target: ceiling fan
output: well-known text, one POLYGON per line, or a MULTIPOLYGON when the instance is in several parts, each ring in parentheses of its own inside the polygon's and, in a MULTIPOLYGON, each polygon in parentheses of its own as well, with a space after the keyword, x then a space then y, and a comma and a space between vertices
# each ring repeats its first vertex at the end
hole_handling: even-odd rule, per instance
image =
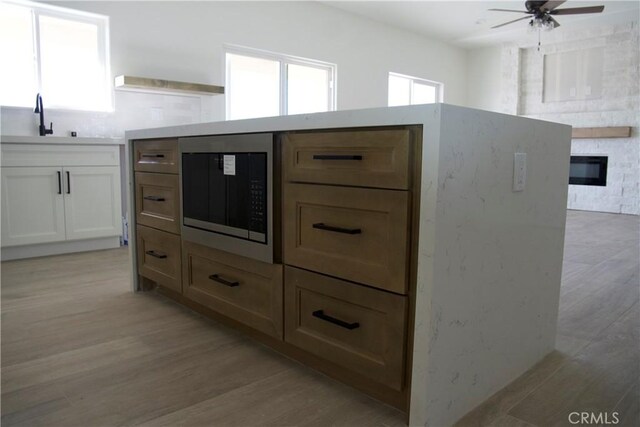
POLYGON ((527 16, 510 21, 491 27, 492 29, 497 28, 523 20, 531 19, 529 24, 532 28, 550 30, 561 25, 554 19, 554 16, 565 15, 580 14, 601 13, 604 9, 603 5, 597 6, 581 7, 561 9, 556 8, 567 1, 525 1, 526 11, 513 10, 507 9, 489 9, 489 11, 497 11, 523 13, 532 16, 527 16))

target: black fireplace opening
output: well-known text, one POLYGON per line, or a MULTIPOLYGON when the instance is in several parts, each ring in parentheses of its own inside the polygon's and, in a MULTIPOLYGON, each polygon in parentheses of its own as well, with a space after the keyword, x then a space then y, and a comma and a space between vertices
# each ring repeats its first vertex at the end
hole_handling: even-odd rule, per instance
POLYGON ((606 186, 608 156, 571 156, 570 165, 570 171, 569 184, 577 185, 606 186))

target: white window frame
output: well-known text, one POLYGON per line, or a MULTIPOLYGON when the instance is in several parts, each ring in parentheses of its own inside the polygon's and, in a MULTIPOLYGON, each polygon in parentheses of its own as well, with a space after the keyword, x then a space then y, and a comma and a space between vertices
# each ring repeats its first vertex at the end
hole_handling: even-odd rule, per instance
MULTIPOLYGON (((25 0, 0 0, 5 3, 17 5, 31 9, 32 13, 32 20, 34 64, 36 73, 36 87, 39 93, 42 93, 42 77, 40 43, 40 28, 39 21, 41 16, 45 16, 69 20, 77 22, 92 24, 97 26, 99 63, 104 74, 105 105, 103 109, 96 110, 75 106, 61 105, 49 102, 45 107, 49 109, 60 110, 87 111, 114 112, 114 99, 110 65, 109 22, 109 17, 107 16, 61 7, 25 0)), ((21 105, 16 107, 26 107, 21 105)))
POLYGON ((337 77, 337 65, 331 63, 272 52, 264 50, 240 46, 224 44, 223 47, 225 86, 225 118, 229 121, 230 113, 230 100, 233 89, 230 84, 230 74, 229 65, 226 59, 227 54, 233 54, 269 60, 278 61, 280 66, 279 115, 288 115, 288 98, 287 81, 288 83, 287 68, 287 64, 300 65, 316 68, 329 71, 329 111, 336 111, 337 77))
MULTIPOLYGON (((413 105, 414 89, 414 83, 416 82, 420 84, 427 85, 436 88, 436 103, 440 103, 444 102, 444 84, 440 82, 412 76, 394 72, 389 72, 388 77, 393 76, 403 78, 410 80, 410 92, 409 105, 413 105)), ((389 78, 387 78, 387 99, 388 97, 388 92, 389 78)), ((389 102, 389 98, 387 104, 387 106, 389 102)))

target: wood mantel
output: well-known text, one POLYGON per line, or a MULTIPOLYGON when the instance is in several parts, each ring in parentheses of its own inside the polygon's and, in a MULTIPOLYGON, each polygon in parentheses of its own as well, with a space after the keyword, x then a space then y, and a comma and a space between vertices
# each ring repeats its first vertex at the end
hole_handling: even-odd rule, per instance
POLYGON ((572 128, 572 139, 585 139, 608 138, 627 138, 631 136, 631 127, 626 126, 624 127, 600 127, 578 128, 572 128))

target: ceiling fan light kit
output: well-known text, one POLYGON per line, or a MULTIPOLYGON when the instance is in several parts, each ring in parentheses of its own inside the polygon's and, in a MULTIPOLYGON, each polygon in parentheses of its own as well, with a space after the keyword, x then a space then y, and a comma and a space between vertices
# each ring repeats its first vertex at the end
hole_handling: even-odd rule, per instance
MULTIPOLYGON (((489 11, 494 11, 518 13, 523 13, 532 16, 528 24, 533 28, 539 30, 551 30, 561 25, 552 16, 563 15, 588 14, 593 13, 601 13, 604 9, 604 5, 561 9, 555 9, 567 1, 526 1, 525 4, 526 11, 522 11, 507 9, 489 9, 489 11)), ((531 17, 527 16, 493 26, 492 28, 498 28, 516 22, 530 18, 531 17)))
MULTIPOLYGON (((561 25, 554 19, 553 15, 566 15, 579 14, 600 13, 604 10, 604 6, 595 6, 561 9, 555 9, 567 1, 526 1, 525 4, 526 11, 522 11, 507 9, 489 9, 489 11, 493 11, 519 13, 523 13, 531 16, 529 23, 530 29, 538 32, 538 43, 537 48, 540 52, 541 40, 541 31, 549 31, 561 25)), ((497 28, 520 21, 529 19, 528 15, 517 19, 493 26, 492 29, 497 28)))
POLYGON ((533 18, 529 23, 530 28, 532 31, 539 30, 546 31, 550 31, 560 25, 552 19, 538 18, 533 18))

